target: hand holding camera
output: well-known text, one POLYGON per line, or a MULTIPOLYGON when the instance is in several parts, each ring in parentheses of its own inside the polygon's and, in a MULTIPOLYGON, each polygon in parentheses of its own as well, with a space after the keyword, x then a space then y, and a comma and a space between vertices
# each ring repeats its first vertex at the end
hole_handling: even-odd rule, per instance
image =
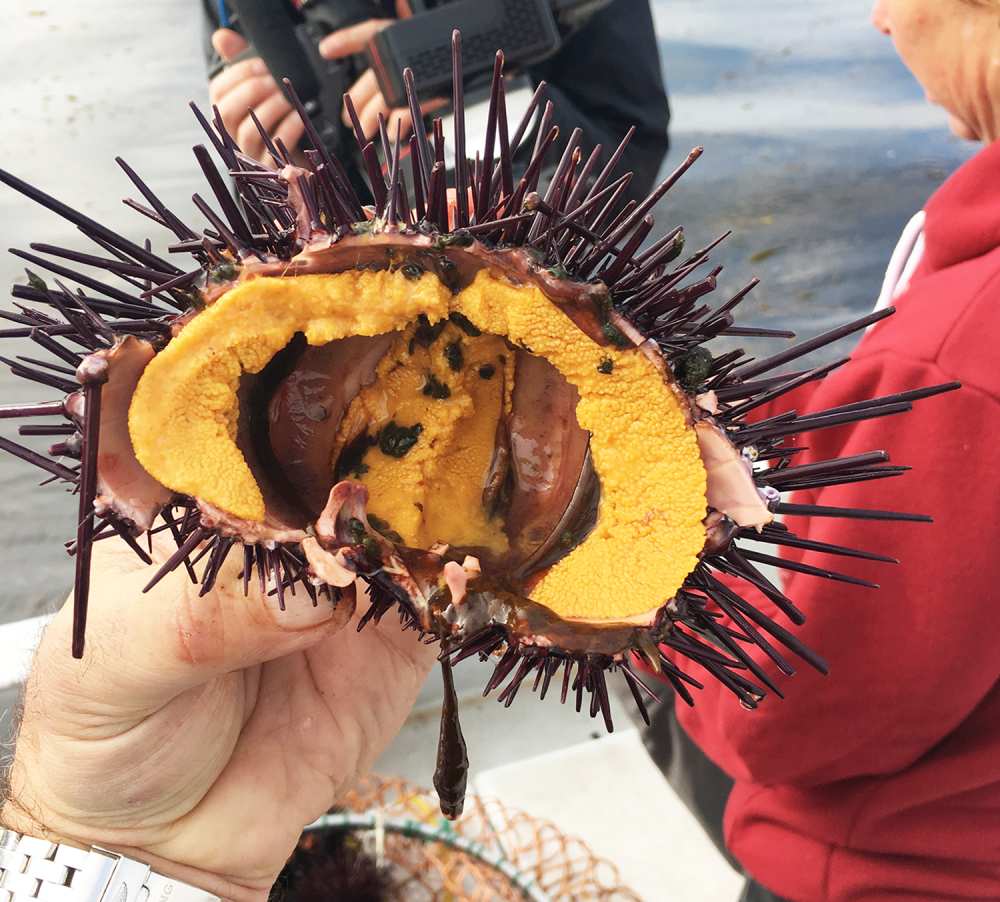
POLYGON ((278 86, 263 60, 256 56, 233 61, 249 49, 248 43, 239 33, 227 28, 219 28, 212 36, 213 47, 224 62, 231 63, 209 81, 210 102, 217 107, 227 128, 247 154, 259 160, 264 160, 266 153, 263 141, 248 113, 252 108, 263 127, 293 150, 298 144, 305 130, 302 121, 293 111, 290 103, 278 86))
MULTIPOLYGON (((227 66, 209 82, 210 101, 218 107, 225 124, 246 153, 261 161, 267 157, 263 142, 249 114, 251 108, 264 128, 282 140, 293 151, 303 137, 303 124, 261 57, 237 59, 249 49, 248 40, 230 28, 219 28, 212 36, 213 47, 227 66)), ((390 134, 395 136, 397 124, 404 139, 410 132, 413 123, 407 108, 391 108, 382 95, 374 72, 369 67, 348 89, 366 137, 377 135, 379 114, 385 116, 390 134)), ((395 21, 387 18, 373 18, 332 32, 319 42, 319 53, 326 60, 339 60, 363 54, 374 36, 395 21)), ((413 14, 408 0, 395 0, 397 18, 406 18, 413 14)), ((345 126, 351 125, 346 108, 341 112, 345 126)))

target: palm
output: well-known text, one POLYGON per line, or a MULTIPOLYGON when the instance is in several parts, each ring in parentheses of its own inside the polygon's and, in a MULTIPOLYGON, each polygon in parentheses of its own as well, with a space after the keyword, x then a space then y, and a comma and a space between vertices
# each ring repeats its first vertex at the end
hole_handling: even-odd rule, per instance
POLYGON ((402 723, 425 676, 427 654, 412 634, 404 635, 394 623, 357 632, 350 626, 307 652, 295 654, 241 673, 247 703, 243 711, 245 723, 232 755, 210 792, 189 817, 215 820, 221 810, 237 807, 247 810, 252 826, 228 847, 232 864, 217 859, 202 864, 236 874, 258 874, 267 881, 279 870, 303 827, 331 807, 355 775, 365 772, 402 723))

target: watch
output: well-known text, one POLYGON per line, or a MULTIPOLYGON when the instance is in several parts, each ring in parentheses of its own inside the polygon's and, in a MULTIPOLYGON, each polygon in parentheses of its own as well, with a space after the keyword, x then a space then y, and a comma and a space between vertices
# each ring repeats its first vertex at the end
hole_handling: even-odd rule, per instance
POLYGON ((0 902, 25 902, 30 899, 57 902, 221 902, 219 897, 172 878, 153 872, 149 865, 98 847, 88 850, 16 833, 0 827, 0 902))

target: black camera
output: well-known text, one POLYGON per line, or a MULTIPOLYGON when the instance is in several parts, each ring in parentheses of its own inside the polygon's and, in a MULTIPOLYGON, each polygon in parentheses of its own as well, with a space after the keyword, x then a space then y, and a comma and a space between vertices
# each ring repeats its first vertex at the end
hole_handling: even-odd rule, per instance
POLYGON ((611 0, 452 0, 428 10, 425 5, 411 18, 400 20, 376 35, 369 48, 369 56, 383 96, 391 107, 405 107, 407 99, 401 73, 407 68, 413 70, 416 93, 423 98, 450 96, 452 71, 451 35, 453 28, 462 32, 463 72, 467 89, 487 79, 493 68, 496 50, 504 51, 506 73, 511 74, 556 54, 566 36, 584 23, 589 16, 608 4, 611 0))

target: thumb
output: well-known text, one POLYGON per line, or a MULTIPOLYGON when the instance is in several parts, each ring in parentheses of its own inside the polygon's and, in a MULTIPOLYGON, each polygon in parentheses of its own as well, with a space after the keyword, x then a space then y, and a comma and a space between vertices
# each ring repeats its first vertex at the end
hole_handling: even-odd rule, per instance
POLYGON ((221 568, 214 588, 204 596, 180 566, 145 595, 143 589, 172 550, 167 543, 154 549, 154 565, 137 568, 131 552, 115 540, 96 544, 84 661, 71 659, 72 601, 68 601, 47 630, 34 669, 52 690, 67 690, 112 708, 154 710, 183 692, 203 684, 222 674, 239 670, 310 648, 344 626, 354 612, 355 590, 351 585, 336 603, 320 594, 314 604, 300 583, 294 595, 285 588, 283 612, 276 594, 261 591, 255 573, 245 596, 241 576, 244 555, 236 544, 221 568))
POLYGON ((237 32, 228 28, 221 28, 214 31, 211 37, 211 41, 213 48, 223 61, 228 62, 247 49, 249 45, 245 38, 237 32))

